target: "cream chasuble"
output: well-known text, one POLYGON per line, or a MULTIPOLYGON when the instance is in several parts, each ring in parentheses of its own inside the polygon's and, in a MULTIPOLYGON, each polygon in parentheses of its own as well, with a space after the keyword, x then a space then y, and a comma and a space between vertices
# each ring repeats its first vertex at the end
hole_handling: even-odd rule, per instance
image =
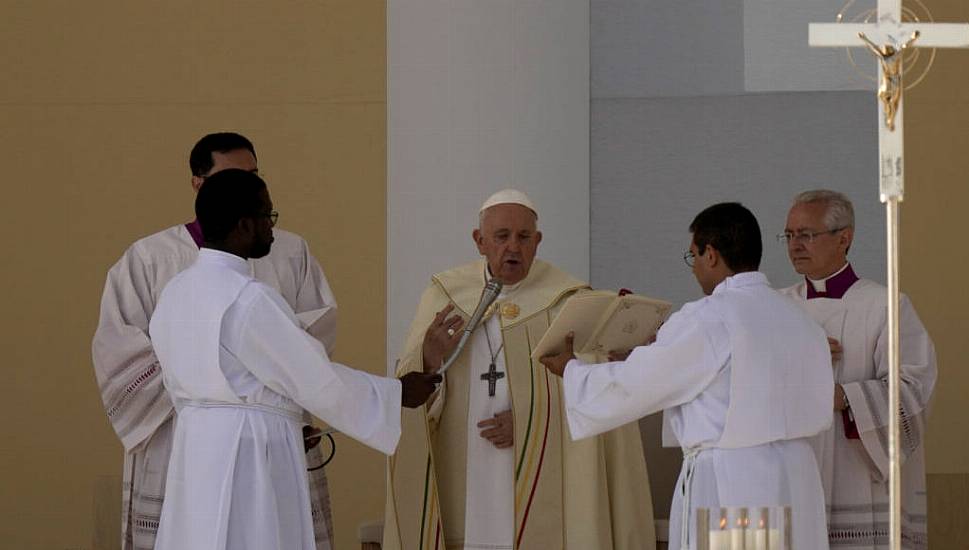
MULTIPOLYGON (((869 550, 888 548, 888 432, 886 291, 883 285, 861 278, 835 298, 823 297, 807 299, 807 284, 803 282, 782 291, 801 305, 843 348, 843 357, 833 365, 835 382, 843 386, 851 411, 847 421, 841 413, 832 412, 834 419, 832 427, 819 435, 814 442, 826 497, 829 533, 832 549, 869 550)), ((927 549, 927 504, 923 447, 927 409, 937 375, 934 346, 908 298, 903 295, 900 304, 900 337, 902 456, 902 548, 910 550, 927 549)))
MULTIPOLYGON (((495 498, 503 502, 511 494, 513 548, 524 550, 653 549, 655 538, 647 475, 637 423, 632 423, 599 436, 578 442, 570 441, 562 412, 561 381, 528 357, 566 298, 588 286, 543 261, 535 260, 527 277, 497 302, 487 327, 499 326, 501 338, 492 340, 492 346, 503 345, 503 365, 495 367, 506 375, 496 383, 496 401, 503 382, 506 386, 515 424, 515 443, 511 453, 512 474, 504 478, 512 485, 476 499, 472 494, 485 479, 469 480, 469 469, 484 466, 497 477, 505 471, 507 456, 479 436, 478 417, 492 406, 500 413, 500 403, 475 405, 487 397, 487 383, 479 378, 489 367, 481 352, 484 330, 478 328, 470 345, 449 371, 437 398, 428 407, 403 411, 401 444, 389 463, 389 481, 383 550, 459 550, 490 525, 498 534, 507 523, 508 511, 495 506, 486 516, 468 518, 469 510, 481 510, 486 499, 495 498), (476 444, 487 446, 495 462, 468 461, 469 450, 476 444)), ((476 306, 485 283, 485 262, 480 260, 436 275, 422 297, 398 366, 398 374, 422 369, 422 338, 434 315, 450 302, 456 306, 456 312, 467 318, 476 306)))
MULTIPOLYGON (((159 368, 148 334, 148 325, 163 288, 171 278, 191 265, 199 255, 199 248, 184 225, 178 225, 139 240, 129 247, 108 273, 102 297, 99 324, 92 343, 95 372, 108 418, 124 447, 122 541, 122 550, 153 550, 163 501, 172 439, 173 406, 163 387, 159 368)), ((275 239, 270 256, 248 262, 255 277, 278 290, 296 313, 302 327, 332 350, 336 331, 337 306, 325 276, 301 236, 274 228, 275 239)), ((310 490, 317 547, 321 550, 331 548, 331 524, 328 491, 324 469, 310 471, 310 490)), ((323 458, 319 444, 306 455, 311 465, 322 464, 323 458)))

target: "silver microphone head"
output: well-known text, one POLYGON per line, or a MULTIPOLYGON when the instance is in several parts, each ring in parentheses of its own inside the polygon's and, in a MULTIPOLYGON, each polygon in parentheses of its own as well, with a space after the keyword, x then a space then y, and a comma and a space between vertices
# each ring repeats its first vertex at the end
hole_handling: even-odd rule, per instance
POLYGON ((483 291, 483 295, 489 296, 489 301, 493 301, 500 293, 502 288, 503 288, 503 284, 501 280, 493 278, 486 284, 483 291), (494 298, 490 297, 493 294, 494 298))
POLYGON ((500 280, 492 278, 484 287, 479 303, 465 327, 465 332, 470 333, 477 327, 488 308, 496 299, 501 291, 503 284, 500 280))

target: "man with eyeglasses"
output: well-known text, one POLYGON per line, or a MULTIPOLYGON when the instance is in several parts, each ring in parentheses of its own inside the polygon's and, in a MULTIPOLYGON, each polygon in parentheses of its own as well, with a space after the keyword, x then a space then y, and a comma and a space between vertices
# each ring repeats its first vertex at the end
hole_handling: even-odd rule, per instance
MULTIPOLYGON (((198 219, 142 238, 130 246, 108 273, 102 297, 99 323, 92 345, 95 371, 106 413, 125 450, 123 476, 122 549, 153 549, 162 507, 172 441, 174 407, 163 386, 158 361, 152 348, 148 327, 161 291, 170 279, 194 263, 204 240, 198 219)), ((337 304, 324 274, 302 237, 274 227, 272 253, 247 262, 253 276, 277 290, 296 313, 302 327, 332 354, 336 328, 337 304)), ((192 149, 189 160, 192 188, 197 192, 210 176, 226 169, 239 169, 254 173, 258 171, 255 149, 250 140, 237 133, 216 133, 203 136, 192 149)), ((316 548, 329 549, 332 545, 332 524, 325 471, 321 467, 308 473, 316 548)), ((306 460, 312 467, 324 463, 314 430, 308 427, 303 430, 309 438, 306 460)), ((274 226, 279 213, 265 212, 274 226)), ((312 419, 307 415, 304 420, 308 426, 312 419)))
MULTIPOLYGON (((887 383, 888 371, 887 298, 885 286, 857 276, 847 258, 854 234, 854 213, 851 201, 841 193, 828 190, 813 190, 796 195, 788 215, 785 230, 777 239, 785 244, 794 270, 804 276, 804 281, 781 291, 799 303, 826 331, 830 345, 835 382, 832 428, 818 436, 815 444, 827 505, 830 542, 843 549, 887 549, 889 519, 888 404, 887 383)), ((900 304, 900 338, 902 454, 902 527, 903 549, 927 548, 926 497, 923 446, 927 408, 937 375, 934 346, 909 299, 903 295, 900 304)))
POLYGON ((583 439, 662 410, 664 414, 664 445, 681 447, 685 457, 671 508, 669 549, 696 549, 696 508, 792 506, 792 548, 814 550, 828 549, 822 488, 810 438, 828 428, 832 417, 827 413, 833 382, 824 332, 796 305, 772 289, 766 277, 758 271, 762 254, 761 230, 754 214, 738 203, 719 203, 700 212, 689 227, 692 237, 686 259, 705 297, 686 304, 666 321, 653 343, 635 348, 624 361, 591 365, 575 358, 569 338, 564 353, 540 358, 548 369, 562 378, 565 411, 572 439, 583 439))

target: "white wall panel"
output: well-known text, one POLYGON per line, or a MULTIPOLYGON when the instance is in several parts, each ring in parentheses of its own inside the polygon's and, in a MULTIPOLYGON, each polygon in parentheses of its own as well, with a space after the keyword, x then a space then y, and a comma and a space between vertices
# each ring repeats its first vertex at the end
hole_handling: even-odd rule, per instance
POLYGON ((388 38, 388 260, 387 349, 391 368, 401 347, 421 292, 434 272, 477 258, 470 234, 477 223, 477 208, 488 195, 504 187, 517 187, 529 193, 540 209, 539 227, 545 235, 538 255, 585 279, 589 274, 589 0, 389 0, 387 4, 388 38))

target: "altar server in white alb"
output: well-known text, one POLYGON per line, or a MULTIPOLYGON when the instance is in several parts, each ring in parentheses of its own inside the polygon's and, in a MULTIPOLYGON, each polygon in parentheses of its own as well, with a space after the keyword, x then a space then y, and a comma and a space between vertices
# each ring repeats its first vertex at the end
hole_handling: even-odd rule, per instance
MULTIPOLYGON (((830 543, 840 549, 869 550, 888 548, 889 511, 888 407, 888 358, 887 295, 885 286, 857 276, 846 258, 854 236, 854 211, 850 200, 842 194, 828 189, 799 193, 790 209, 785 230, 778 238, 785 243, 793 267, 806 280, 782 291, 798 302, 827 332, 832 348, 835 388, 833 396, 833 426, 817 438, 816 447, 828 509, 828 523, 830 543)), ((903 295, 900 302, 901 435, 902 467, 902 548, 914 550, 927 549, 926 489, 923 449, 927 409, 937 377, 935 348, 909 299, 903 295)))
MULTIPOLYGON (((194 263, 204 239, 197 219, 144 237, 130 246, 108 273, 101 302, 99 323, 92 344, 95 371, 106 415, 124 447, 121 536, 121 550, 153 550, 164 496, 172 438, 174 407, 162 384, 161 374, 147 331, 162 288, 177 274, 194 263)), ((321 267, 311 254, 303 237, 274 227, 274 244, 271 255, 249 260, 250 272, 258 279, 275 288, 292 308, 306 331, 326 345, 331 354, 336 334, 337 304, 321 267)), ((256 172, 258 168, 255 147, 246 137, 229 131, 205 135, 195 144, 190 153, 191 186, 196 193, 207 178, 224 169, 233 168, 256 172)), ((332 549, 332 525, 325 468, 318 468, 310 473, 309 482, 317 550, 332 549)), ((310 439, 306 459, 315 466, 324 462, 317 439, 310 439)), ((306 415, 304 433, 310 433, 311 418, 306 415)))
POLYGON ((695 511, 697 507, 745 506, 750 507, 791 505, 793 514, 793 548, 816 550, 828 548, 821 481, 809 438, 831 426, 830 402, 833 389, 830 353, 823 330, 795 304, 774 290, 759 269, 762 247, 760 228, 753 214, 739 203, 721 203, 705 209, 691 223, 692 243, 684 257, 707 297, 689 303, 667 320, 653 344, 635 348, 624 362, 589 365, 576 360, 567 341, 568 351, 541 359, 550 370, 564 377, 565 408, 572 438, 589 437, 663 409, 665 445, 680 445, 684 452, 683 465, 671 509, 670 548, 695 549, 695 511))
POLYGON ((196 197, 196 211, 205 241, 194 264, 167 284, 149 325, 153 348, 160 362, 164 384, 177 410, 172 452, 157 540, 156 550, 208 549, 315 549, 301 426, 304 408, 347 435, 388 455, 394 451, 400 436, 400 405, 415 407, 425 402, 441 376, 415 373, 398 380, 374 376, 331 362, 323 345, 303 330, 297 317, 278 291, 252 277, 247 259, 267 256, 273 242, 272 221, 276 216, 264 182, 250 171, 224 170, 207 179, 196 197))

